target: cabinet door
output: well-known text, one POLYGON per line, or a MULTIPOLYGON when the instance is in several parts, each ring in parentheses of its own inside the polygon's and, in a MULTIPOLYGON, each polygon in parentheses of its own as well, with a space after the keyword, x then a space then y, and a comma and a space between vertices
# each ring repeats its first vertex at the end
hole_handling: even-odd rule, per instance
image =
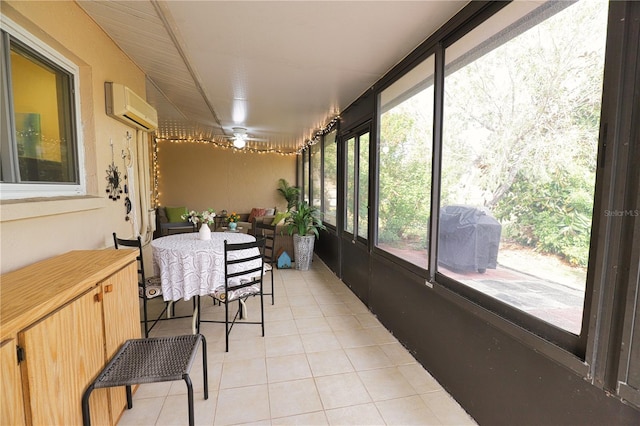
MULTIPOLYGON (((104 294, 103 300, 105 344, 107 361, 115 354, 124 341, 134 338, 140 338, 141 334, 138 289, 138 276, 136 262, 131 264, 102 282, 102 286, 104 294)), ((126 405, 125 387, 109 388, 113 421, 116 422, 126 405)))
MULTIPOLYGON (((19 334, 19 341, 25 352, 25 360, 22 364, 22 377, 28 387, 28 391, 25 403, 30 423, 36 425, 52 424, 63 425, 82 424, 81 398, 89 382, 94 379, 105 364, 102 317, 101 288, 97 286, 19 334)), ((110 424, 108 401, 108 395, 105 389, 97 389, 91 395, 90 402, 92 424, 110 424)))
POLYGON ((19 365, 17 359, 17 339, 13 338, 5 341, 0 344, 0 363, 2 373, 0 379, 1 386, 0 391, 1 404, 0 411, 0 425, 25 425, 22 385, 19 365))

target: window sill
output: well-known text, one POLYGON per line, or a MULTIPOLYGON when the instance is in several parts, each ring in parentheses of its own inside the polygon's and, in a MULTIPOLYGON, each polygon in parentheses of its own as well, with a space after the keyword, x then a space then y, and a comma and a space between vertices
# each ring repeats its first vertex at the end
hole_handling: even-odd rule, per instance
POLYGON ((92 196, 82 196, 80 197, 70 197, 38 198, 0 201, 0 222, 6 222, 47 216, 64 214, 90 210, 100 209, 105 207, 105 198, 92 196))

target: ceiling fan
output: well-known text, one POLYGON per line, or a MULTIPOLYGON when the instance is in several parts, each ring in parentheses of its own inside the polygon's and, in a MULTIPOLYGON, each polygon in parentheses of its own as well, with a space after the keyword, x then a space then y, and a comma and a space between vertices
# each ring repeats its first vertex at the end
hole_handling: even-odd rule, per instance
POLYGON ((224 135, 220 135, 220 137, 232 140, 233 146, 238 149, 244 149, 248 140, 259 141, 264 141, 264 139, 250 137, 247 132, 247 129, 242 127, 232 127, 232 136, 224 135))

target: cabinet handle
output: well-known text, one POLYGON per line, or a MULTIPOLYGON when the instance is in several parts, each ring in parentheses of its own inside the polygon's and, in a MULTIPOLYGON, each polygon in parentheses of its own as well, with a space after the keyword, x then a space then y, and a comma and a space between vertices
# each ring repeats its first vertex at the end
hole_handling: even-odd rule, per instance
POLYGON ((104 293, 100 292, 96 294, 95 293, 94 298, 95 302, 102 302, 103 300, 103 294, 104 293))
POLYGON ((105 293, 109 293, 113 291, 113 285, 111 284, 109 284, 105 286, 105 293))

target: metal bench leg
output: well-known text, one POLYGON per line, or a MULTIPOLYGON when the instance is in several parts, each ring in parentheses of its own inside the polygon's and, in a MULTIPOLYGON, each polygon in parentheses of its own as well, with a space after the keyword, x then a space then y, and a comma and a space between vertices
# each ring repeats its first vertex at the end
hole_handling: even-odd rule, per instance
POLYGON ((201 339, 203 358, 203 372, 204 388, 204 392, 205 400, 209 399, 208 398, 208 381, 207 358, 207 354, 206 341, 205 337, 201 334, 201 339))
POLYGON ((188 400, 189 422, 189 426, 194 426, 194 409, 193 390, 192 383, 188 374, 184 374, 183 378, 187 386, 188 400))
POLYGON ((131 387, 132 386, 128 385, 127 384, 126 388, 127 408, 130 409, 132 408, 132 394, 131 387))
POLYGON ((92 391, 93 391, 94 387, 93 383, 88 387, 83 394, 82 399, 82 410, 83 422, 83 426, 90 426, 91 422, 90 417, 89 398, 92 391))

